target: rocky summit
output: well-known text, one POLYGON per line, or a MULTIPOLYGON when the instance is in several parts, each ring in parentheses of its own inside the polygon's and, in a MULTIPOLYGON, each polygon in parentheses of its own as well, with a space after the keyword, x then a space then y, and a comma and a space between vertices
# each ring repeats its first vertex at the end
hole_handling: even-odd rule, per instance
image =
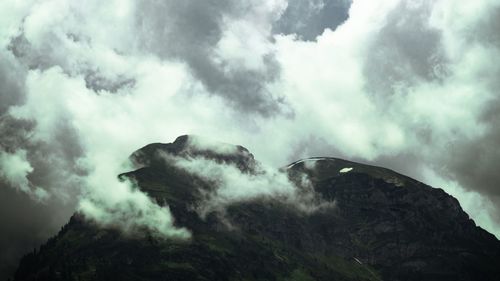
POLYGON ((267 173, 245 147, 201 141, 194 137, 182 136, 169 144, 150 144, 132 154, 131 159, 137 169, 118 176, 122 180, 130 180, 161 205, 168 205, 175 219, 175 225, 190 230, 190 239, 172 239, 159 237, 145 228, 126 234, 114 227, 105 228, 86 220, 83 215, 76 213, 59 233, 39 249, 23 257, 13 280, 107 280, 285 280, 302 281, 318 280, 500 280, 500 242, 491 234, 477 226, 461 208, 459 202, 439 188, 434 188, 390 170, 329 157, 305 159, 293 163, 280 170, 298 190, 297 194, 308 194, 309 211, 297 207, 295 201, 265 193, 247 200, 229 201, 222 207, 200 216, 199 208, 209 194, 218 188, 219 181, 200 176, 176 165, 176 159, 206 159, 218 165, 235 167, 244 175, 256 177, 267 173), (315 208, 314 204, 327 206, 323 208, 315 208))

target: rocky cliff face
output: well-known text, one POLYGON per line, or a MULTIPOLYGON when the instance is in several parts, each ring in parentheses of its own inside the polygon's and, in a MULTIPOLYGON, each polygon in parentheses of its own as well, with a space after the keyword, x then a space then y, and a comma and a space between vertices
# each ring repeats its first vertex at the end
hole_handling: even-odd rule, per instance
POLYGON ((202 217, 195 207, 203 203, 204 197, 217 183, 180 168, 168 161, 179 157, 184 159, 203 158, 219 164, 236 166, 243 174, 256 175, 264 173, 259 164, 248 150, 240 146, 215 147, 211 144, 192 143, 189 136, 181 136, 172 144, 151 144, 132 154, 131 158, 137 166, 136 170, 120 175, 122 179, 133 179, 139 187, 161 204, 168 204, 178 224, 191 230, 193 236, 188 242, 159 239, 147 231, 126 236, 113 229, 102 229, 75 214, 57 236, 51 239, 38 251, 23 257, 14 280, 500 280, 500 242, 492 235, 477 226, 461 208, 457 200, 444 192, 389 170, 333 158, 317 158, 298 161, 281 169, 300 192, 312 194, 308 204, 324 204, 328 207, 304 211, 294 205, 295 201, 285 200, 279 196, 263 196, 228 204, 223 211, 213 211, 202 217))

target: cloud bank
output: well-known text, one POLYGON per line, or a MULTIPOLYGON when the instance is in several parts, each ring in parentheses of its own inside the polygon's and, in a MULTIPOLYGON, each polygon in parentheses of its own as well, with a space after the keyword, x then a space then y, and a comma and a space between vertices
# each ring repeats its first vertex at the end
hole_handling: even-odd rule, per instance
MULTIPOLYGON (((301 213, 307 214, 335 207, 334 203, 323 200, 320 195, 316 194, 307 175, 303 173, 296 181, 290 178, 286 170, 269 167, 260 163, 247 167, 243 167, 235 163, 220 162, 200 155, 181 157, 163 153, 159 156, 165 161, 197 177, 210 184, 212 188, 207 190, 202 188, 198 190, 202 198, 193 207, 203 220, 209 213, 215 213, 221 217, 228 223, 224 218, 227 207, 244 202, 250 202, 256 200, 275 200, 301 213)), ((207 146, 195 145, 196 149, 203 149, 207 146)), ((226 147, 220 155, 224 155, 228 151, 226 147)))
POLYGON ((181 134, 196 134, 247 147, 267 166, 279 167, 304 156, 337 156, 386 166, 448 191, 457 198, 479 225, 500 236, 500 189, 496 186, 500 179, 496 169, 500 161, 499 90, 500 58, 500 3, 495 0, 461 3, 451 0, 429 1, 392 0, 370 1, 313 0, 307 1, 282 0, 245 2, 241 1, 103 1, 87 0, 84 5, 64 0, 33 1, 4 1, 0 4, 0 187, 6 196, 0 197, 0 205, 6 206, 0 243, 4 247, 21 228, 36 220, 37 234, 1 252, 17 254, 42 241, 59 227, 76 208, 104 225, 113 225, 125 216, 133 218, 123 229, 146 228, 168 236, 183 236, 185 230, 176 228, 167 208, 160 208, 128 184, 116 182, 116 175, 127 168, 123 164, 132 151, 150 142, 169 142, 181 134), (27 224, 8 224, 13 217, 27 224), (22 206, 7 204, 15 198, 22 206))

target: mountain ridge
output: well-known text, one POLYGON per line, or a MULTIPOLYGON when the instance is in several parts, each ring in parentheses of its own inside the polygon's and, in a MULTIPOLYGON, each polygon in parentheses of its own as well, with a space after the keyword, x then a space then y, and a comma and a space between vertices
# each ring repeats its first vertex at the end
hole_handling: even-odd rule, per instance
POLYGON ((190 161, 207 160, 217 167, 235 166, 244 175, 252 178, 266 175, 266 171, 247 149, 241 146, 213 148, 214 142, 193 141, 190 136, 182 136, 169 144, 150 144, 134 152, 130 157, 138 169, 119 175, 122 180, 132 179, 140 189, 161 204, 167 204, 176 220, 176 225, 189 228, 193 235, 189 241, 159 240, 145 231, 136 236, 125 236, 115 229, 103 229, 87 221, 77 213, 57 236, 51 240, 38 251, 23 258, 14 280, 301 280, 500 280, 500 242, 491 234, 477 226, 461 208, 457 200, 444 192, 388 169, 329 157, 312 158, 295 161, 281 170, 298 189, 298 194, 312 194, 306 204, 327 203, 329 207, 306 212, 297 208, 296 201, 283 200, 283 196, 259 196, 227 203, 223 208, 211 210, 202 218, 196 208, 206 203, 206 194, 217 194, 218 188, 213 181, 176 166, 176 159, 190 161))

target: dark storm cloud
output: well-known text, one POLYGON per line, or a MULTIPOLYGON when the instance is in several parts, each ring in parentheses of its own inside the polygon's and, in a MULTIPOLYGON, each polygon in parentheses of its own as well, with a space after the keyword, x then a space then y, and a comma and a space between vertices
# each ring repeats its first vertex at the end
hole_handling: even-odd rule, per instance
MULTIPOLYGON (((485 195, 493 202, 496 207, 495 219, 500 224, 500 174, 498 170, 500 159, 500 81, 495 77, 500 77, 500 67, 493 65, 488 73, 485 73, 483 77, 486 81, 490 81, 488 86, 495 95, 485 107, 482 112, 480 120, 480 124, 485 126, 485 131, 477 137, 460 139, 450 144, 447 152, 440 160, 443 166, 443 172, 461 183, 466 189, 479 192, 485 195)), ((492 40, 496 37, 488 34, 474 34, 473 36, 483 38, 482 43, 489 44, 494 42, 500 48, 500 41, 492 40)), ((491 25, 500 25, 500 18, 497 18, 491 25)), ((500 9, 492 12, 494 14, 500 14, 500 9)), ((476 93, 480 95, 483 93, 476 93)))
POLYGON ((280 68, 272 52, 263 54, 264 69, 249 69, 243 66, 228 70, 229 61, 215 61, 217 45, 223 36, 225 18, 240 18, 252 9, 251 4, 244 4, 233 1, 198 1, 190 0, 181 2, 175 1, 165 1, 141 2, 137 13, 138 33, 141 37, 143 48, 156 54, 163 59, 172 60, 179 60, 186 63, 191 69, 193 74, 202 82, 209 92, 222 97, 239 110, 249 113, 255 112, 264 116, 279 114, 282 107, 286 105, 282 96, 275 96, 266 89, 265 84, 275 80, 279 76, 280 68))
POLYGON ((0 139, 0 151, 14 152, 18 149, 29 145, 32 130, 35 125, 33 121, 22 120, 14 119, 9 115, 5 114, 0 116, 0 132, 2 137, 0 139))
MULTIPOLYGON (((407 1, 401 1, 395 8, 391 10, 385 18, 383 27, 371 39, 368 54, 364 59, 363 70, 365 78, 365 90, 383 114, 389 114, 395 102, 410 94, 408 89, 425 81, 433 81, 442 79, 445 74, 446 63, 447 59, 443 51, 441 31, 430 25, 429 18, 434 7, 427 1, 422 1, 417 4, 407 1)), ((422 163, 426 161, 421 153, 410 148, 405 151, 396 154, 384 153, 369 163, 376 165, 387 167, 414 178, 422 180, 424 178, 421 168, 422 163)), ((419 144, 423 146, 431 146, 435 138, 432 126, 425 123, 421 124, 404 124, 405 127, 410 125, 410 129, 419 144)))
MULTIPOLYGON (((13 57, 26 68, 32 70, 45 70, 55 66, 61 67, 64 72, 69 75, 73 75, 84 74, 85 84, 87 88, 92 90, 97 93, 101 91, 106 91, 111 93, 115 93, 121 89, 135 86, 136 82, 134 78, 123 75, 116 75, 113 77, 108 77, 103 74, 101 70, 86 63, 82 63, 76 67, 70 64, 55 53, 52 46, 45 45, 34 47, 26 38, 23 30, 20 30, 20 34, 12 38, 7 49, 13 57)), ((76 35, 69 33, 65 36, 66 39, 77 43, 83 41, 83 45, 90 45, 89 39, 86 41, 81 39, 76 35)), ((57 45, 63 45, 59 37, 54 37, 51 43, 57 45)), ((14 81, 23 81, 18 78, 14 81)))
POLYGON ((279 34, 297 34, 300 39, 305 40, 313 40, 324 32, 324 30, 328 28, 333 30, 348 19, 348 11, 351 4, 351 0, 309 0, 305 1, 301 0, 290 0, 284 13, 278 21, 273 26, 273 32, 279 34))
POLYGON ((499 47, 500 45, 500 33, 498 32, 500 29, 500 7, 498 6, 488 11, 482 17, 477 25, 470 29, 466 37, 468 44, 472 44, 477 43, 499 47))
POLYGON ((132 87, 136 84, 136 80, 132 78, 121 77, 117 77, 114 79, 110 79, 101 75, 96 71, 90 72, 85 75, 85 84, 88 89, 91 89, 96 92, 105 91, 111 93, 115 93, 120 89, 132 87))
POLYGON ((388 103, 398 86, 409 87, 426 80, 439 79, 446 61, 442 50, 441 37, 440 31, 429 25, 429 18, 433 6, 426 3, 411 7, 411 2, 403 1, 387 15, 385 25, 374 38, 364 66, 364 70, 367 80, 366 91, 374 94, 374 99, 382 99, 381 104, 388 103))
MULTIPOLYGON (((259 3, 245 4, 233 1, 199 1, 191 0, 180 3, 176 1, 150 1, 138 3, 135 13, 134 40, 139 50, 148 54, 152 53, 164 60, 186 63, 195 77, 205 86, 209 93, 219 96, 240 111, 258 114, 267 117, 289 110, 284 95, 273 95, 266 87, 267 83, 275 81, 280 76, 280 67, 271 50, 261 55, 263 67, 258 69, 252 69, 216 56, 217 48, 224 34, 227 24, 224 20, 241 18, 254 9, 253 5, 259 5, 259 3)), ((49 33, 34 46, 26 37, 25 31, 22 27, 18 34, 11 39, 8 49, 17 59, 30 69, 44 70, 56 65, 69 75, 84 74, 87 88, 97 92, 103 90, 114 92, 124 87, 135 86, 134 78, 123 74, 116 77, 107 77, 87 62, 70 60, 64 54, 73 43, 92 48, 93 41, 84 35, 68 32, 63 35, 59 33, 49 33), (53 48, 58 44, 60 48, 53 48)), ((129 54, 133 51, 127 46, 119 46, 120 52, 129 54)), ((269 32, 263 29, 265 40, 272 41, 269 25, 269 32)))
MULTIPOLYGON (((453 178, 459 181, 466 189, 479 192, 491 200, 496 208, 495 217, 496 221, 500 224, 500 174, 498 170, 500 159, 500 79, 500 66, 492 60, 490 67, 477 76, 477 84, 485 87, 474 93, 478 98, 482 97, 488 100, 480 113, 479 124, 485 127, 485 131, 476 137, 468 138, 462 138, 451 143, 446 151, 439 160, 443 166, 443 170, 453 178), (488 97, 485 95, 493 95, 488 97)), ((498 32, 500 25, 500 5, 481 16, 478 25, 466 34, 466 41, 469 46, 481 46, 498 54, 500 47, 500 36, 498 32)))
POLYGON ((6 113, 9 107, 15 105, 22 103, 24 96, 24 88, 23 81, 26 75, 26 72, 21 65, 19 65, 15 59, 15 57, 8 53, 0 52, 0 116, 6 113))
MULTIPOLYGON (((44 70, 56 65, 63 65, 63 61, 55 55, 55 51, 52 46, 46 43, 41 45, 42 46, 33 47, 31 43, 26 38, 23 30, 21 29, 18 35, 12 38, 8 46, 7 45, 7 50, 23 65, 27 68, 32 69, 37 69, 44 70)), ((62 45, 59 38, 51 34, 51 38, 46 39, 53 44, 58 44, 62 45)))
MULTIPOLYGON (((445 169, 450 173, 452 177, 460 181, 467 189, 478 191, 489 196, 496 201, 500 202, 500 176, 498 173, 498 164, 500 160, 500 152, 498 148, 500 144, 500 133, 496 128, 486 133, 483 137, 472 141, 468 140, 458 141, 450 145, 449 156, 444 159, 445 169)), ((497 121, 490 125, 500 125, 500 122, 497 121)))

